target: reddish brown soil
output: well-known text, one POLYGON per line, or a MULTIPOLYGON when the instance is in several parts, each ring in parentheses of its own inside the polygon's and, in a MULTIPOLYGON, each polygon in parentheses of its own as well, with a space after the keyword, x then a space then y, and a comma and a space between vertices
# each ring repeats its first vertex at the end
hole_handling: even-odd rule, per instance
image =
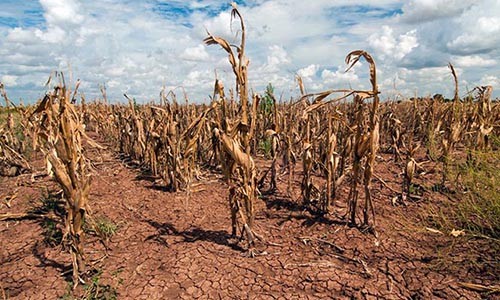
MULTIPOLYGON (((107 251, 96 236, 89 235, 85 245, 88 267, 102 272, 98 284, 115 288, 119 299, 324 299, 468 299, 495 298, 461 288, 457 282, 469 282, 486 285, 498 283, 498 262, 487 241, 430 232, 419 219, 430 205, 448 200, 442 194, 426 191, 421 202, 411 202, 406 206, 393 206, 390 201, 396 194, 375 179, 373 185, 378 237, 347 226, 340 217, 344 214, 348 187, 344 182, 332 215, 317 219, 298 205, 301 173, 297 171, 294 186, 294 200, 286 196, 286 175, 280 179, 279 192, 273 196, 263 196, 256 204, 256 230, 267 240, 256 245, 261 254, 251 259, 230 237, 230 218, 228 210, 228 189, 216 174, 204 173, 204 179, 196 183, 191 192, 170 193, 140 177, 140 170, 129 167, 108 150, 90 154, 96 163, 91 195, 92 215, 106 217, 118 225, 118 230, 109 242, 107 251)), ((41 218, 0 221, 0 296, 3 291, 8 299, 55 299, 69 294, 68 273, 71 257, 58 246, 49 246, 44 241, 43 233, 45 229, 41 218)), ((39 206, 46 189, 55 193, 57 186, 47 177, 31 179, 29 174, 15 178, 0 178, 0 214, 30 211, 39 206), (7 207, 3 200, 17 190, 18 194, 7 207)), ((378 161, 375 173, 394 189, 400 190, 400 169, 384 154, 378 161)), ((431 180, 435 173, 418 178, 422 183, 431 180)), ((81 286, 76 292, 81 296, 85 291, 81 286)), ((61 220, 53 213, 49 218, 61 220)))

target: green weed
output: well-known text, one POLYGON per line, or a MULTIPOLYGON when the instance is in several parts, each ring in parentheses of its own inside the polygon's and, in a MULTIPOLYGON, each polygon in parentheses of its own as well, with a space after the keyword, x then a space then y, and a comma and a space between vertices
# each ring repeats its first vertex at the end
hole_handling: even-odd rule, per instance
POLYGON ((90 219, 86 223, 84 229, 87 233, 91 233, 95 234, 100 237, 104 241, 108 241, 116 233, 118 229, 118 225, 106 217, 102 216, 90 219))
POLYGON ((83 294, 80 298, 75 296, 72 288, 74 283, 68 281, 68 286, 64 295, 58 299, 65 300, 116 300, 118 295, 116 290, 114 287, 100 283, 100 278, 102 274, 102 270, 96 270, 94 275, 83 285, 83 294))

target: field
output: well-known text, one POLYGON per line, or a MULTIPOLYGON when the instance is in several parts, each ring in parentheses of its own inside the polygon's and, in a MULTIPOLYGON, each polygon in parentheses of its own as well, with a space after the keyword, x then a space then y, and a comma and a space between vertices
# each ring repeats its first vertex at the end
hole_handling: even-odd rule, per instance
POLYGON ((301 77, 296 78, 302 96, 285 101, 276 97, 271 83, 263 93, 249 95, 244 22, 236 7, 231 14, 241 22, 241 43, 234 47, 224 40, 209 34, 204 43, 223 47, 235 76, 235 89, 225 90, 223 83, 216 78, 210 104, 192 104, 188 99, 178 100, 173 92, 161 92, 159 103, 139 104, 127 95, 127 104, 111 104, 104 87, 100 98, 88 102, 78 91, 79 85, 67 87, 63 73, 52 74, 45 97, 32 106, 14 105, 1 85, 5 105, 0 112, 0 294, 3 299, 327 299, 498 299, 500 291, 499 239, 500 219, 500 103, 491 98, 492 86, 477 87, 464 97, 459 96, 457 74, 450 63, 450 75, 455 81, 455 98, 423 97, 395 101, 379 99, 375 60, 363 50, 350 51, 345 60, 349 69, 363 59, 369 68, 371 90, 331 90, 307 95, 301 77))

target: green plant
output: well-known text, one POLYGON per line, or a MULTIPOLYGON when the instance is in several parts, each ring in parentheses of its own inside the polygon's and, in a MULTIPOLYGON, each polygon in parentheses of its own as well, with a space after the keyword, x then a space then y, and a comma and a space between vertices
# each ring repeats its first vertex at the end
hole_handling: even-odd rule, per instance
POLYGON ((68 282, 68 286, 64 295, 58 299, 65 300, 116 300, 118 295, 116 289, 109 285, 100 283, 100 278, 102 274, 102 270, 95 270, 92 276, 83 286, 83 295, 78 297, 74 295, 73 286, 73 282, 68 282))
POLYGON ((492 134, 490 137, 490 142, 493 150, 500 150, 500 135, 498 135, 492 134))
POLYGON ((264 95, 261 99, 259 104, 260 110, 267 118, 272 112, 274 103, 273 98, 274 92, 274 88, 271 83, 269 83, 266 88, 265 94, 264 95))
POLYGON ((106 217, 102 216, 98 217, 87 220, 84 227, 85 232, 90 233, 94 233, 98 236, 104 241, 108 241, 116 232, 118 229, 118 225, 106 217))
MULTIPOLYGON (((433 207, 426 213, 426 220, 430 226, 446 232, 450 232, 454 229, 463 229, 471 234, 484 236, 495 239, 500 239, 500 170, 498 167, 500 164, 500 153, 495 151, 489 152, 481 152, 477 151, 469 154, 468 160, 457 162, 450 169, 451 175, 457 178, 456 182, 463 189, 463 193, 455 193, 456 201, 442 205, 433 207)), ((431 189, 436 190, 443 190, 441 184, 437 184, 431 189)))
POLYGON ((263 151, 264 152, 264 156, 269 159, 271 156, 272 143, 270 139, 268 138, 262 139, 264 140, 259 141, 259 149, 263 151))
POLYGON ((48 218, 44 218, 41 224, 43 228, 44 243, 52 247, 54 247, 61 244, 63 238, 63 234, 61 228, 59 227, 57 222, 52 219, 48 218))
POLYGON ((455 214, 457 225, 469 231, 490 236, 494 238, 500 238, 500 170, 498 167, 500 164, 500 152, 496 151, 488 152, 479 152, 477 151, 470 154, 473 158, 458 164, 458 177, 465 190, 463 201, 459 202, 456 208, 455 214))
POLYGON ((115 289, 109 285, 104 285, 99 282, 102 272, 100 269, 90 280, 87 284, 84 285, 84 289, 85 291, 84 295, 81 299, 88 300, 112 300, 117 299, 117 293, 115 289))

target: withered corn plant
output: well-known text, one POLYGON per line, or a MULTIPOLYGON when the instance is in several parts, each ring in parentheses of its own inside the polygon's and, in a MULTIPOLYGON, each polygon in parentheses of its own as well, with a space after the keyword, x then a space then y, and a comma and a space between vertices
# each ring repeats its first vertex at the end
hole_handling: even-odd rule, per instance
POLYGON ((446 125, 444 128, 444 134, 442 140, 442 180, 441 184, 443 187, 447 180, 449 171, 449 166, 455 146, 460 141, 462 133, 463 113, 462 105, 459 102, 460 100, 458 92, 458 79, 453 65, 449 62, 449 67, 453 76, 455 85, 455 91, 452 105, 448 106, 443 115, 442 114, 443 121, 446 125))
POLYGON ((337 147, 337 136, 336 132, 339 128, 338 122, 334 120, 333 116, 329 114, 327 128, 327 138, 325 139, 326 145, 326 156, 324 160, 326 165, 325 167, 327 176, 326 177, 326 193, 324 196, 325 200, 323 202, 322 211, 328 212, 331 204, 336 195, 337 183, 336 185, 337 175, 338 160, 337 147))
POLYGON ((417 102, 415 102, 409 107, 413 108, 411 113, 407 119, 408 129, 406 133, 406 143, 402 143, 406 146, 406 162, 404 168, 404 174, 402 190, 401 198, 404 204, 405 199, 409 199, 412 197, 411 193, 413 184, 413 180, 416 174, 419 165, 416 160, 416 153, 420 146, 420 142, 414 140, 416 118, 417 114, 417 102))
POLYGON ((289 107, 281 107, 284 112, 280 127, 282 131, 282 174, 287 173, 287 193, 288 197, 292 198, 292 181, 294 177, 295 173, 295 167, 297 160, 297 153, 294 145, 298 143, 297 140, 299 139, 297 131, 297 122, 292 122, 292 117, 294 114, 294 107, 287 106, 289 107))
MULTIPOLYGON (((295 119, 299 119, 299 142, 303 148, 296 151, 302 152, 302 159, 303 175, 301 185, 302 204, 314 213, 327 214, 336 194, 337 186, 343 182, 346 159, 341 166, 341 153, 350 153, 348 141, 344 147, 339 147, 338 139, 349 141, 346 137, 346 115, 341 112, 339 103, 357 92, 352 90, 328 90, 320 93, 303 95, 299 101, 289 108, 295 107, 297 110, 295 119), (342 92, 342 96, 327 99, 330 95, 342 92), (314 177, 323 177, 325 184, 320 184, 314 177), (312 102, 307 101, 312 97, 312 102)), ((286 140, 291 140, 290 136, 286 140)))
POLYGON ((233 124, 226 124, 228 116, 226 107, 222 108, 225 119, 220 122, 214 130, 215 136, 220 140, 223 149, 230 157, 233 162, 223 162, 230 167, 226 171, 231 173, 229 178, 231 187, 230 186, 229 200, 231 209, 232 229, 232 235, 236 234, 237 226, 237 214, 238 212, 242 223, 241 230, 241 237, 246 236, 250 256, 255 254, 253 249, 255 238, 259 238, 253 228, 255 215, 254 204, 257 197, 257 172, 254 161, 251 155, 251 148, 250 141, 254 135, 257 105, 255 99, 251 108, 248 99, 248 67, 249 61, 245 54, 246 32, 244 21, 235 3, 231 3, 233 7, 231 13, 232 18, 238 18, 240 22, 241 34, 239 47, 231 45, 222 38, 208 34, 204 41, 208 45, 219 45, 228 55, 229 61, 236 79, 236 92, 238 96, 240 108, 238 118, 233 124), (237 49, 235 54, 232 47, 237 49))
POLYGON ((354 98, 355 108, 356 112, 353 126, 356 127, 353 148, 353 166, 350 191, 348 200, 349 214, 349 222, 354 225, 356 222, 356 216, 358 196, 357 182, 362 180, 364 186, 365 200, 363 208, 363 226, 370 227, 375 225, 375 211, 373 206, 371 190, 370 190, 375 160, 379 146, 379 119, 378 112, 379 100, 376 73, 376 66, 374 61, 370 54, 362 50, 358 50, 350 52, 346 57, 346 62, 349 66, 348 70, 354 66, 362 56, 370 65, 370 80, 372 87, 372 91, 361 92, 355 93, 354 98), (364 101, 369 98, 373 99, 368 118, 365 118, 364 109, 365 111, 364 101), (369 225, 369 212, 371 212, 373 225, 369 225), (364 170, 362 170, 362 165, 364 159, 364 170))
POLYGON ((156 181, 162 180, 169 191, 188 191, 193 178, 200 176, 199 166, 208 165, 214 157, 210 124, 215 104, 209 106, 189 104, 187 100, 185 104, 179 105, 173 92, 166 93, 162 91, 160 95, 160 106, 150 105, 137 105, 134 100, 127 96, 129 101, 128 105, 109 105, 105 103, 95 103, 88 105, 90 124, 89 128, 99 128, 100 132, 108 139, 124 157, 125 161, 137 166, 156 181), (172 102, 167 98, 171 97, 172 102))
POLYGON ((25 116, 30 112, 22 107, 15 107, 7 95, 4 85, 0 81, 0 93, 5 102, 5 107, 0 109, 0 114, 6 114, 7 115, 6 119, 0 122, 0 176, 15 176, 31 170, 31 166, 25 156, 26 148, 27 150, 28 136, 30 135, 29 124, 25 116), (17 113, 19 118, 18 125, 15 121, 13 112, 17 113))
MULTIPOLYGON (((88 198, 91 181, 91 176, 89 172, 89 163, 84 154, 82 140, 86 135, 79 114, 70 100, 70 91, 65 87, 63 75, 60 74, 61 83, 55 87, 53 91, 46 94, 33 113, 30 118, 35 125, 36 137, 36 145, 45 154, 48 171, 62 188, 66 207, 65 227, 63 240, 68 247, 72 258, 73 276, 74 287, 83 282, 82 275, 85 271, 84 238, 83 226, 88 208, 88 198)), ((87 140, 93 144, 90 139, 87 140)))
POLYGON ((394 156, 394 161, 398 162, 402 160, 402 153, 401 153, 404 148, 404 142, 402 128, 402 123, 400 119, 395 115, 394 106, 388 108, 387 114, 383 114, 381 118, 381 122, 385 125, 384 128, 387 132, 387 136, 390 136, 390 151, 394 156))
POLYGON ((492 86, 482 86, 476 88, 477 94, 477 107, 474 115, 476 118, 472 120, 473 123, 471 127, 476 130, 476 150, 485 150, 489 148, 490 144, 490 136, 493 130, 495 122, 495 114, 493 114, 491 102, 491 95, 493 90, 492 86))

